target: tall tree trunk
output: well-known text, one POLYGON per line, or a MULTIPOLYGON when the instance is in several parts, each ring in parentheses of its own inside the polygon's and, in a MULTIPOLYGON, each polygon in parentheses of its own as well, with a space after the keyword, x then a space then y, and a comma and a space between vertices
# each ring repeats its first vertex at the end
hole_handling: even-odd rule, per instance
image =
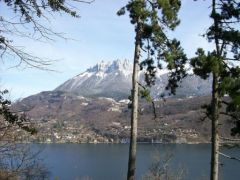
MULTIPOLYGON (((211 142, 212 140, 211 155, 211 180, 218 180, 219 172, 219 130, 218 126, 219 122, 219 105, 218 107, 219 101, 219 95, 218 91, 219 87, 219 75, 218 73, 219 69, 218 69, 213 72, 212 92, 212 99, 211 108, 212 112, 211 116, 212 122, 212 137, 211 142)), ((215 31, 219 30, 218 29, 218 21, 215 15, 216 15, 216 0, 212 0, 212 14, 214 21, 214 25, 215 31)), ((217 56, 216 58, 218 59, 221 55, 220 49, 219 46, 219 41, 218 37, 217 32, 215 32, 215 41, 217 56)), ((218 66, 218 61, 217 64, 218 66)))
POLYGON ((219 170, 219 130, 218 126, 219 112, 218 102, 219 104, 218 86, 218 75, 217 73, 213 73, 213 77, 212 92, 212 102, 211 106, 212 112, 212 137, 211 142, 212 140, 211 155, 211 180, 218 180, 219 170))
POLYGON ((139 64, 140 54, 141 46, 140 48, 141 40, 141 33, 140 20, 139 20, 137 25, 136 32, 135 46, 134 61, 133 67, 132 86, 132 103, 131 122, 131 131, 130 144, 129 151, 128 170, 127 179, 130 180, 134 180, 136 165, 136 159, 137 139, 137 134, 138 114, 138 82, 139 64))

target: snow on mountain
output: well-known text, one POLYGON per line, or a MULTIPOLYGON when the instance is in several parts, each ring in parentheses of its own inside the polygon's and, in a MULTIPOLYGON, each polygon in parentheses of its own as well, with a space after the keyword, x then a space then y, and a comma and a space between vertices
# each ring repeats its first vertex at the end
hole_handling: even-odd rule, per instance
MULTIPOLYGON (((62 91, 74 93, 82 96, 91 97, 109 97, 117 99, 122 99, 126 98, 130 95, 131 87, 132 64, 127 60, 122 61, 120 60, 116 60, 112 62, 106 62, 102 61, 96 65, 88 69, 84 72, 68 80, 54 90, 58 91, 62 91)), ((191 69, 187 71, 191 74, 184 79, 177 91, 177 97, 199 96, 206 95, 210 94, 211 90, 211 78, 207 80, 203 80, 196 76, 191 73, 191 69)), ((156 85, 151 88, 152 95, 157 98, 163 93, 167 94, 165 87, 168 81, 168 69, 157 70, 156 77, 156 85)), ((144 72, 140 72, 140 81, 144 84, 144 72)))
POLYGON ((55 89, 56 90, 76 93, 77 94, 90 97, 97 96, 120 98, 124 97, 125 99, 130 94, 131 84, 131 80, 132 64, 127 60, 122 61, 116 60, 112 62, 105 62, 103 61, 92 67, 88 69, 84 72, 78 75, 67 81, 55 89))

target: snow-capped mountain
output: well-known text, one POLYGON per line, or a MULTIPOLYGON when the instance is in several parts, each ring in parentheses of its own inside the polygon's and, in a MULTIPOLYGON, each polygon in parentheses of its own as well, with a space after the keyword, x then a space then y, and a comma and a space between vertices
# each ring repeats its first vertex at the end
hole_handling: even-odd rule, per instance
MULTIPOLYGON (((115 61, 107 63, 103 61, 92 67, 88 69, 84 72, 68 80, 54 90, 74 93, 82 96, 91 97, 99 96, 105 97, 109 97, 117 99, 122 99, 126 98, 130 95, 132 74, 132 63, 128 60, 120 61, 122 60, 115 60, 115 61)), ((177 96, 180 97, 198 96, 210 94, 211 86, 211 79, 203 80, 196 76, 191 74, 185 78, 181 84, 181 87, 177 91, 177 96)), ((162 93, 166 93, 165 87, 168 81, 168 72, 165 68, 157 71, 156 75, 157 77, 156 81, 156 85, 151 88, 151 90, 153 97, 158 98, 162 93)), ((144 72, 140 72, 140 81, 144 84, 144 72)))
POLYGON ((127 60, 121 61, 117 60, 115 61, 106 63, 102 61, 96 65, 88 69, 84 72, 78 75, 67 81, 58 87, 57 86, 56 90, 76 93, 76 94, 89 97, 98 96, 120 98, 124 97, 125 99, 130 94, 131 84, 131 75, 132 67, 131 63, 127 60))

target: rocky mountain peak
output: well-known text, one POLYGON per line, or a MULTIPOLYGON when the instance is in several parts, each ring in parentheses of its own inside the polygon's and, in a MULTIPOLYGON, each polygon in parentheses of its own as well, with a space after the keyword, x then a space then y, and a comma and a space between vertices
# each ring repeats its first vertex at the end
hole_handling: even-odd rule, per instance
MULTIPOLYGON (((131 90, 131 81, 132 69, 133 67, 131 62, 126 59, 122 61, 118 59, 111 62, 102 61, 94 66, 88 69, 84 72, 70 79, 55 89, 55 91, 61 91, 68 92, 80 95, 86 97, 108 97, 113 98, 118 100, 127 98, 130 94, 131 90)), ((203 80, 198 77, 194 75, 188 70, 189 75, 182 83, 177 91, 177 95, 181 97, 208 95, 211 91, 211 78, 207 80, 203 80)), ((169 72, 166 68, 161 70, 157 70, 156 77, 156 85, 151 88, 152 96, 155 98, 159 98, 162 93, 168 94, 165 89, 168 82, 168 75, 169 72)), ((144 85, 144 70, 139 74, 140 80, 144 85)))
POLYGON ((95 66, 91 67, 88 69, 87 68, 87 72, 94 72, 105 71, 107 68, 109 63, 106 63, 106 62, 102 60, 101 62, 96 64, 95 66))
POLYGON ((94 66, 86 70, 85 72, 94 73, 102 72, 104 73, 121 72, 124 74, 131 74, 132 68, 132 63, 130 63, 130 61, 126 59, 122 61, 118 59, 111 62, 107 62, 103 60, 99 63, 98 63, 94 66))

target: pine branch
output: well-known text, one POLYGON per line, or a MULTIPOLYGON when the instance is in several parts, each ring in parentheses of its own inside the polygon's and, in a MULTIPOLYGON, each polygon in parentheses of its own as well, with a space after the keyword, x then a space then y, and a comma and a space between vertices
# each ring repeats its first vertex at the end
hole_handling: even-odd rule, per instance
MULTIPOLYGON (((154 118, 155 120, 157 118, 156 109, 155 103, 153 99, 151 97, 151 102, 153 110, 154 118)), ((138 83, 140 87, 142 87, 145 91, 146 89, 146 87, 139 82, 138 83)))

